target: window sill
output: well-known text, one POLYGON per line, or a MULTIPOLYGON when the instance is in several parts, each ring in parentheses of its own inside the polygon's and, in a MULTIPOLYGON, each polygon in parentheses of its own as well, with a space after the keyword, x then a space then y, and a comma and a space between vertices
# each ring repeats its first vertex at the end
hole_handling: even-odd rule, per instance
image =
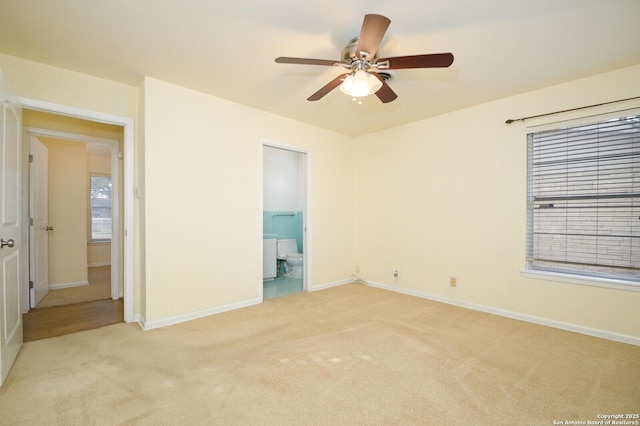
POLYGON ((558 273, 556 272, 552 272, 532 270, 521 270, 521 275, 526 278, 539 279, 574 284, 592 286, 611 289, 640 292, 640 283, 636 282, 583 276, 558 273))
POLYGON ((103 241, 91 241, 87 244, 92 245, 110 245, 111 243, 110 239, 109 241, 101 240, 103 241))

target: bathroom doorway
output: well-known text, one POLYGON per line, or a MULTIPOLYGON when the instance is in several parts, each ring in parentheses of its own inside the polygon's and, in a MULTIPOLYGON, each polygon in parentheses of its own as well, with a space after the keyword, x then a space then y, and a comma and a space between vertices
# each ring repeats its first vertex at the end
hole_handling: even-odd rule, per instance
POLYGON ((263 277, 263 300, 288 295, 306 290, 310 267, 308 252, 309 247, 307 235, 308 213, 307 179, 309 154, 304 150, 263 142, 262 147, 262 181, 263 277))

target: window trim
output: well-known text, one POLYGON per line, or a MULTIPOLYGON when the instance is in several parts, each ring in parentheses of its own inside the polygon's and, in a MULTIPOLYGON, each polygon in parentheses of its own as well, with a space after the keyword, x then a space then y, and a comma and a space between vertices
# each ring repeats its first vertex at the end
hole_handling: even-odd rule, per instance
MULTIPOLYGON (((524 260, 525 265, 520 272, 522 277, 527 278, 565 283, 636 292, 640 292, 640 282, 629 280, 592 276, 575 273, 570 273, 555 271, 547 271, 543 269, 530 269, 531 264, 527 259, 528 247, 530 243, 528 234, 530 225, 527 223, 525 234, 524 260)), ((528 134, 566 127, 578 126, 620 117, 627 115, 640 115, 640 107, 634 107, 605 111, 584 116, 576 116, 562 120, 542 122, 535 125, 527 126, 524 130, 524 140, 528 147, 528 134)), ((525 174, 526 202, 528 203, 529 170, 527 165, 527 170, 525 174)), ((525 210, 528 222, 529 207, 525 204, 525 210)), ((529 158, 527 153, 526 160, 528 165, 529 158)))
POLYGON ((575 274, 569 274, 557 272, 529 269, 526 267, 520 271, 522 277, 541 280, 558 282, 604 288, 637 292, 640 292, 640 284, 633 281, 619 280, 607 278, 601 278, 575 274))

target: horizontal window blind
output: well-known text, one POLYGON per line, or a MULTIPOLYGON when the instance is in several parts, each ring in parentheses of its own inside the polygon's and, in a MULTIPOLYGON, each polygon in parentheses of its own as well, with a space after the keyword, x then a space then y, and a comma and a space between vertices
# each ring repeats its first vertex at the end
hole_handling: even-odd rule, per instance
POLYGON ((529 269, 534 269, 635 281, 640 282, 640 114, 571 127, 528 134, 528 204, 527 257, 529 269))
POLYGON ((90 202, 91 224, 90 236, 91 242, 107 242, 111 240, 112 232, 112 183, 111 176, 103 175, 90 175, 90 202))

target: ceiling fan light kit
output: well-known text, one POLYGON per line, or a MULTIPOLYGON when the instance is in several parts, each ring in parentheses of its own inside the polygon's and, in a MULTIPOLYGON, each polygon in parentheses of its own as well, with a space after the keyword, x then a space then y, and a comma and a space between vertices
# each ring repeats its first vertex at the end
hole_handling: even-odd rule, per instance
POLYGON ((354 98, 366 97, 375 93, 382 87, 382 82, 370 73, 362 69, 360 69, 353 73, 348 75, 340 86, 340 91, 354 98))
POLYGON ((380 43, 390 23, 389 19, 381 15, 369 14, 365 16, 359 37, 352 39, 342 52, 342 57, 340 61, 316 59, 284 57, 277 57, 275 63, 331 66, 342 66, 350 71, 339 75, 307 99, 316 102, 339 85, 341 92, 350 96, 361 105, 361 98, 374 94, 385 104, 396 99, 397 95, 386 82, 389 78, 389 74, 386 70, 417 68, 426 68, 449 67, 453 62, 453 55, 449 53, 432 54, 392 57, 378 59, 377 52, 380 43))

